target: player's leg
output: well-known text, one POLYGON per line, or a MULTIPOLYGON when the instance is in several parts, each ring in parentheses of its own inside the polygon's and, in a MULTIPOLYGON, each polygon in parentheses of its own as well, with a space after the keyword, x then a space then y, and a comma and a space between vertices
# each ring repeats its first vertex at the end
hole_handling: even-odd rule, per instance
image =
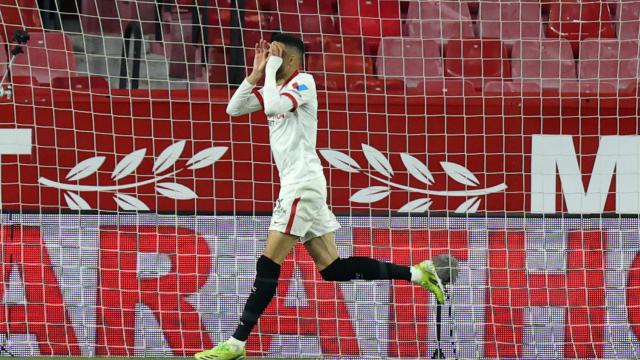
POLYGON ((295 245, 299 237, 282 233, 275 230, 270 230, 263 254, 256 263, 256 275, 251 292, 247 300, 238 325, 232 337, 212 349, 201 352, 195 355, 196 359, 203 360, 231 360, 246 356, 245 343, 254 326, 276 293, 281 264, 295 245))
POLYGON ((272 230, 269 233, 263 255, 258 259, 256 267, 256 277, 250 294, 247 300, 238 326, 232 338, 245 342, 256 323, 274 296, 276 292, 280 272, 281 264, 295 245, 299 237, 282 233, 278 231, 272 230))
POLYGON ((410 281, 421 286, 434 294, 439 302, 445 302, 444 288, 434 265, 430 260, 426 260, 414 266, 406 266, 377 260, 372 258, 355 256, 344 258, 339 258, 335 238, 335 233, 332 232, 304 241, 304 246, 314 261, 323 279, 327 281, 348 281, 356 279, 369 280, 393 280, 393 279, 410 281))
POLYGON ((335 233, 332 232, 304 242, 304 246, 314 261, 324 280, 331 281, 347 281, 355 279, 372 280, 384 280, 395 279, 411 281, 412 276, 411 267, 399 265, 366 257, 356 257, 340 258, 337 252, 337 248, 335 240, 335 233))

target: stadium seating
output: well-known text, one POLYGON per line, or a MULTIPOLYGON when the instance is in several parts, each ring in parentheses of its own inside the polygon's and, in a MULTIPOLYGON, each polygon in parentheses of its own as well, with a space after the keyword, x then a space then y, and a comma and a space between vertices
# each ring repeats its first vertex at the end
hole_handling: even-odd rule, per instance
POLYGON ((273 33, 277 31, 279 26, 278 21, 278 15, 275 2, 262 0, 249 0, 245 2, 245 27, 243 31, 243 36, 245 47, 252 48, 254 44, 262 38, 266 39, 270 39, 273 33))
POLYGON ((8 56, 6 52, 6 48, 5 46, 6 44, 4 39, 0 36, 0 79, 3 77, 6 71, 8 62, 8 56))
POLYGON ((118 18, 118 11, 116 3, 113 1, 83 0, 80 3, 80 9, 82 28, 85 33, 97 34, 116 33, 121 33, 123 29, 118 18))
POLYGON ((401 36, 401 23, 400 2, 396 0, 340 0, 338 3, 338 12, 340 20, 340 30, 343 35, 350 36, 362 36, 365 38, 366 50, 371 54, 376 54, 380 37, 401 36))
POLYGON ((513 80, 528 83, 536 83, 544 89, 552 88, 559 89, 563 82, 572 81, 576 82, 576 69, 571 47, 568 41, 563 39, 556 39, 534 40, 523 40, 515 43, 512 52, 512 70, 513 80))
POLYGON ((448 1, 437 1, 411 2, 408 9, 407 16, 407 30, 408 36, 435 40, 443 42, 449 39, 453 39, 470 38, 474 37, 474 31, 471 16, 468 5, 464 2, 446 0, 448 1))
POLYGON ((499 38, 505 43, 511 43, 516 40, 528 38, 542 38, 542 28, 540 4, 531 2, 503 2, 485 1, 479 3, 479 13, 478 17, 479 29, 479 36, 483 38, 499 38))
POLYGON ((52 78, 59 77, 68 77, 76 71, 76 64, 71 41, 69 37, 62 33, 54 32, 38 32, 36 33, 30 33, 31 40, 24 48, 24 54, 19 54, 16 58, 11 71, 13 77, 33 77, 41 84, 50 84, 52 78))
POLYGON ((561 2, 551 4, 549 14, 549 22, 546 33, 546 36, 550 38, 563 38, 569 40, 576 55, 578 53, 579 45, 579 41, 588 38, 615 38, 614 23, 612 19, 609 7, 605 4, 600 2, 585 2, 581 3, 565 2, 561 2))
POLYGON ((42 28, 42 23, 38 8, 37 0, 0 0, 0 37, 11 41, 13 38, 14 31, 18 29, 25 29, 28 31, 35 31, 42 28))
POLYGON ((69 77, 57 77, 52 79, 51 83, 51 87, 57 89, 66 89, 76 91, 88 91, 105 90, 109 89, 109 85, 107 81, 104 77, 98 76, 71 76, 69 77))
POLYGON ((511 69, 507 50, 498 39, 465 39, 459 40, 450 39, 445 48, 445 75, 449 77, 454 77, 463 78, 470 81, 474 85, 476 89, 482 89, 484 82, 489 81, 503 79, 508 81, 511 77, 511 69))
POLYGON ((616 15, 616 28, 617 38, 626 40, 631 39, 636 40, 640 40, 640 1, 624 1, 617 4, 616 15))
POLYGON ((639 63, 640 49, 636 40, 626 40, 620 41, 613 39, 604 39, 600 40, 592 39, 587 39, 581 43, 578 73, 581 82, 605 82, 613 85, 618 89, 624 89, 637 84, 639 75, 638 68, 639 63))
POLYGON ((358 37, 354 38, 335 36, 325 36, 322 40, 321 49, 322 53, 315 54, 309 53, 306 60, 306 70, 315 75, 318 90, 319 89, 336 90, 344 90, 360 82, 366 81, 366 75, 373 75, 373 62, 371 58, 365 56, 363 52, 363 39, 358 37))
POLYGON ((177 7, 174 11, 165 13, 165 20, 166 30, 164 36, 165 53, 168 58, 169 64, 169 76, 174 78, 195 79, 201 78, 203 74, 203 68, 201 62, 199 48, 198 44, 194 44, 193 31, 194 26, 192 21, 193 15, 190 6, 177 7))
POLYGON ((386 79, 404 80, 407 87, 415 87, 426 78, 442 78, 443 74, 443 68, 439 45, 433 40, 427 40, 407 38, 383 38, 380 47, 376 64, 376 73, 386 79))
MULTIPOLYGON (((301 34, 307 47, 306 69, 317 76, 319 88, 376 91, 386 87, 390 92, 406 88, 425 93, 450 86, 464 89, 468 82, 477 90, 494 91, 507 89, 548 90, 583 88, 578 83, 588 87, 626 89, 638 83, 638 42, 640 38, 640 0, 602 2, 492 0, 488 1, 424 0, 405 3, 398 0, 246 0, 243 36, 246 68, 251 68, 254 44, 261 38, 270 39, 272 34, 279 31, 301 34), (430 88, 428 82, 445 76, 445 81, 430 88), (405 28, 402 28, 403 10, 407 10, 405 28), (512 82, 498 86, 501 81, 512 82)), ((206 69, 210 84, 226 85, 230 53, 231 0, 210 0, 206 9, 197 0, 176 0, 164 5, 167 10, 162 13, 164 49, 161 53, 167 57, 170 77, 197 80, 204 79, 206 69), (196 7, 207 18, 207 49, 202 49, 202 39, 198 39, 193 13, 196 7), (207 64, 201 63, 202 51, 207 51, 207 64)), ((48 85, 58 88, 102 87, 104 79, 75 76, 76 65, 69 39, 60 34, 35 31, 25 54, 18 57, 12 76, 18 82, 48 85)), ((83 32, 122 34, 128 20, 142 20, 146 35, 155 30, 156 3, 146 0, 81 0, 83 32)), ((42 27, 36 0, 0 0, 1 35, 11 39, 14 29, 42 27)), ((6 61, 0 57, 0 71, 6 68, 6 61)))
POLYGON ((280 30, 284 32, 300 34, 304 37, 307 34, 333 34, 337 32, 334 24, 333 15, 333 9, 330 1, 304 0, 280 0, 276 2, 276 6, 280 30))

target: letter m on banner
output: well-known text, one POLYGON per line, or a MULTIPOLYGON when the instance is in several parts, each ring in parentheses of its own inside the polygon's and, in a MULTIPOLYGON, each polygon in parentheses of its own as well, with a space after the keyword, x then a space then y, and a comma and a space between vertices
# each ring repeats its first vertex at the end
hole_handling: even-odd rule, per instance
POLYGON ((590 180, 583 184, 583 172, 580 168, 572 136, 558 135, 537 135, 532 137, 531 178, 531 213, 555 213, 557 204, 556 182, 559 175, 562 192, 568 213, 584 214, 593 213, 604 213, 605 205, 612 183, 613 174, 615 173, 615 209, 617 213, 640 213, 640 136, 601 136, 590 180))

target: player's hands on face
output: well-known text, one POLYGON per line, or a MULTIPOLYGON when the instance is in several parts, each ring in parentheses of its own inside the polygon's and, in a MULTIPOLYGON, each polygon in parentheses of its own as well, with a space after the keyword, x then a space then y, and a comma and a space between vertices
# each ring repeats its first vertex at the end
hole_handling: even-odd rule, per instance
POLYGON ((261 39, 259 43, 256 43, 255 47, 255 51, 253 67, 252 73, 247 78, 252 84, 256 84, 264 75, 265 68, 269 54, 269 50, 270 46, 268 42, 262 39, 261 39))
POLYGON ((270 54, 274 56, 283 57, 284 53, 284 45, 276 42, 270 44, 270 54))

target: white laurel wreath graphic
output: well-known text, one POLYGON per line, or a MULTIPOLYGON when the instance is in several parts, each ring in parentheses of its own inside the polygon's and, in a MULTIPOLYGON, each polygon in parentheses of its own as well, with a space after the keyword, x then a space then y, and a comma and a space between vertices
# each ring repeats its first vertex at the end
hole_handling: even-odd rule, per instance
MULTIPOLYGON (((226 153, 229 147, 210 147, 195 154, 182 168, 162 174, 176 163, 184 149, 186 141, 182 140, 165 148, 155 160, 152 170, 154 177, 150 179, 134 183, 121 184, 109 186, 100 186, 82 185, 58 182, 42 177, 38 178, 38 184, 66 191, 64 197, 69 208, 73 210, 89 210, 93 208, 77 193, 91 191, 114 192, 113 199, 120 209, 127 211, 146 211, 150 210, 148 206, 134 196, 118 193, 121 190, 136 188, 144 185, 155 184, 155 190, 160 194, 171 199, 180 200, 194 199, 198 197, 194 191, 183 185, 175 182, 159 182, 177 174, 185 169, 196 170, 213 164, 226 153)), ((118 181, 132 174, 142 162, 146 153, 146 149, 139 149, 128 154, 117 163, 111 174, 112 181, 118 181)), ((77 181, 87 177, 98 171, 105 160, 105 156, 96 156, 81 161, 69 171, 65 177, 67 181, 77 181)))
MULTIPOLYGON (((372 203, 383 199, 389 196, 393 188, 430 196, 442 196, 465 197, 469 198, 456 208, 455 213, 476 213, 482 200, 478 196, 504 191, 507 187, 504 183, 487 188, 453 191, 421 189, 400 184, 387 180, 395 174, 388 159, 378 150, 366 144, 362 144, 362 149, 369 164, 376 172, 382 175, 388 179, 377 176, 367 169, 362 169, 356 161, 344 153, 328 149, 323 149, 318 152, 335 168, 351 173, 363 173, 370 178, 385 184, 387 186, 372 186, 358 191, 350 197, 350 201, 358 203, 372 203)), ((401 159, 407 170, 414 178, 427 185, 433 185, 436 181, 426 165, 408 153, 401 153, 401 159)), ((447 175, 458 183, 471 187, 477 187, 480 182, 467 168, 452 162, 440 162, 441 166, 447 175)), ((411 201, 396 210, 401 213, 418 213, 428 211, 433 201, 428 197, 411 201)))

